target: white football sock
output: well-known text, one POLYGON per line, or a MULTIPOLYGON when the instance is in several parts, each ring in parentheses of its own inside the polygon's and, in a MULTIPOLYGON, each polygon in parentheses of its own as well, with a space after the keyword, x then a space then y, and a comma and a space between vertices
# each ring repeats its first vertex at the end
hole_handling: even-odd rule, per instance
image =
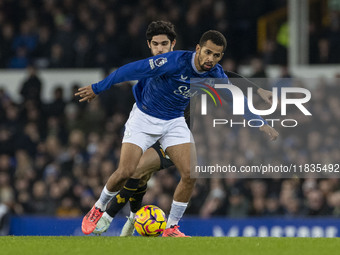
POLYGON ((178 225, 179 220, 181 219, 187 207, 188 203, 178 202, 173 200, 171 207, 171 208, 167 223, 166 228, 170 228, 171 226, 178 225))
POLYGON ((105 211, 107 206, 107 205, 110 201, 118 192, 110 192, 105 186, 102 191, 99 199, 95 204, 96 207, 102 209, 100 210, 105 211))

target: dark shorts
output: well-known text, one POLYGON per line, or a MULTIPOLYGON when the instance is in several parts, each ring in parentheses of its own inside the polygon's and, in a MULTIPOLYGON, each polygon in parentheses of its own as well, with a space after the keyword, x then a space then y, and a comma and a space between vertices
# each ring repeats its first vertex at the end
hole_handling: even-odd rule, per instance
POLYGON ((161 169, 170 168, 168 167, 174 166, 173 162, 170 159, 168 155, 166 155, 166 154, 162 148, 159 142, 158 141, 151 147, 155 149, 160 158, 160 163, 161 169))

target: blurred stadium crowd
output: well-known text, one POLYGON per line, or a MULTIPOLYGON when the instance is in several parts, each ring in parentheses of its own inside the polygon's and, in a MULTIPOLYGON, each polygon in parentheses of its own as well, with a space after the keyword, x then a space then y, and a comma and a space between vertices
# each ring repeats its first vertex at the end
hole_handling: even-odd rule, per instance
MULTIPOLYGON (((193 49, 202 33, 209 29, 216 29, 227 35, 228 45, 232 50, 225 53, 227 57, 235 59, 241 63, 245 63, 251 57, 257 54, 256 42, 257 34, 257 19, 261 16, 286 5, 286 0, 269 1, 265 0, 257 0, 255 5, 252 0, 192 0, 188 1, 172 0, 159 1, 149 0, 138 1, 134 0, 125 1, 113 0, 108 1, 100 0, 87 0, 83 1, 67 0, 58 1, 54 0, 2 0, 0 4, 0 68, 23 68, 32 63, 40 68, 63 68, 74 67, 79 68, 96 67, 107 68, 116 67, 131 61, 141 59, 149 56, 149 51, 145 43, 145 33, 147 25, 152 21, 162 19, 174 22, 178 36, 178 41, 176 49, 193 49)), ((340 36, 339 13, 333 12, 329 23, 329 27, 325 29, 314 23, 310 23, 310 63, 339 63, 340 56, 339 41, 340 36)), ((283 24, 279 40, 275 38, 269 38, 264 48, 263 56, 266 64, 285 64, 288 31, 283 24)))
MULTIPOLYGON (((99 196, 103 186, 110 175, 115 169, 119 157, 124 124, 134 101, 130 83, 113 87, 90 104, 77 102, 76 97, 69 101, 64 100, 62 87, 55 87, 53 102, 46 104, 41 101, 40 94, 42 84, 34 69, 30 68, 27 80, 21 85, 22 104, 15 104, 2 88, 0 92, 0 201, 8 206, 14 214, 21 215, 25 214, 67 216, 80 216, 87 212, 99 196)), ((340 179, 239 179, 223 178, 221 179, 199 179, 192 199, 187 211, 187 215, 198 215, 202 217, 220 216, 235 217, 260 216, 309 216, 340 215, 340 179)), ((340 120, 338 95, 340 86, 320 79, 319 84, 312 93, 314 97, 307 109, 312 109, 313 117, 308 120, 302 120, 293 133, 288 129, 278 129, 282 136, 276 143, 269 142, 263 134, 249 128, 227 129, 225 135, 225 146, 229 146, 225 155, 236 166, 265 162, 270 159, 279 163, 331 163, 340 162, 339 134, 340 120)), ((149 189, 144 198, 144 204, 156 204, 168 212, 179 175, 175 169, 171 168, 156 173, 149 183, 149 189)), ((210 139, 207 149, 212 154, 222 146, 216 139, 210 139)), ((70 88, 74 93, 79 85, 75 84, 70 88)))

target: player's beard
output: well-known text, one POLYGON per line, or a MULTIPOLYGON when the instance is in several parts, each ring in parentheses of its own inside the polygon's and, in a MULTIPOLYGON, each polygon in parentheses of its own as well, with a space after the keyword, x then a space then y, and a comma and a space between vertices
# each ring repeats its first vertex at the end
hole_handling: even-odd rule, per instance
POLYGON ((201 52, 199 52, 198 59, 198 63, 200 67, 203 71, 210 71, 213 67, 213 63, 208 62, 204 62, 202 65, 203 60, 201 58, 201 52), (210 67, 207 67, 208 64, 208 66, 211 65, 210 67))

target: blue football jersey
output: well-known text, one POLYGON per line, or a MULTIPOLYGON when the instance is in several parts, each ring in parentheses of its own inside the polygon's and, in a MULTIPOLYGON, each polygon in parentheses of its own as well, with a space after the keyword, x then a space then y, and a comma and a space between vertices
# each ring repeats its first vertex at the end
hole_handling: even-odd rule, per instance
MULTIPOLYGON (((130 63, 119 68, 113 72, 106 78, 97 83, 91 85, 95 95, 109 88, 114 84, 126 81, 138 80, 137 84, 133 87, 133 91, 137 106, 141 111, 149 115, 161 119, 168 120, 184 116, 184 111, 194 93, 190 88, 190 79, 195 78, 223 78, 228 79, 222 68, 219 64, 213 67, 210 71, 200 72, 196 69, 194 62, 195 52, 189 51, 174 51, 130 63)), ((252 114, 246 106, 245 111, 245 119, 263 119, 257 115, 252 114)), ((232 101, 231 91, 225 90, 226 101, 232 101)))

